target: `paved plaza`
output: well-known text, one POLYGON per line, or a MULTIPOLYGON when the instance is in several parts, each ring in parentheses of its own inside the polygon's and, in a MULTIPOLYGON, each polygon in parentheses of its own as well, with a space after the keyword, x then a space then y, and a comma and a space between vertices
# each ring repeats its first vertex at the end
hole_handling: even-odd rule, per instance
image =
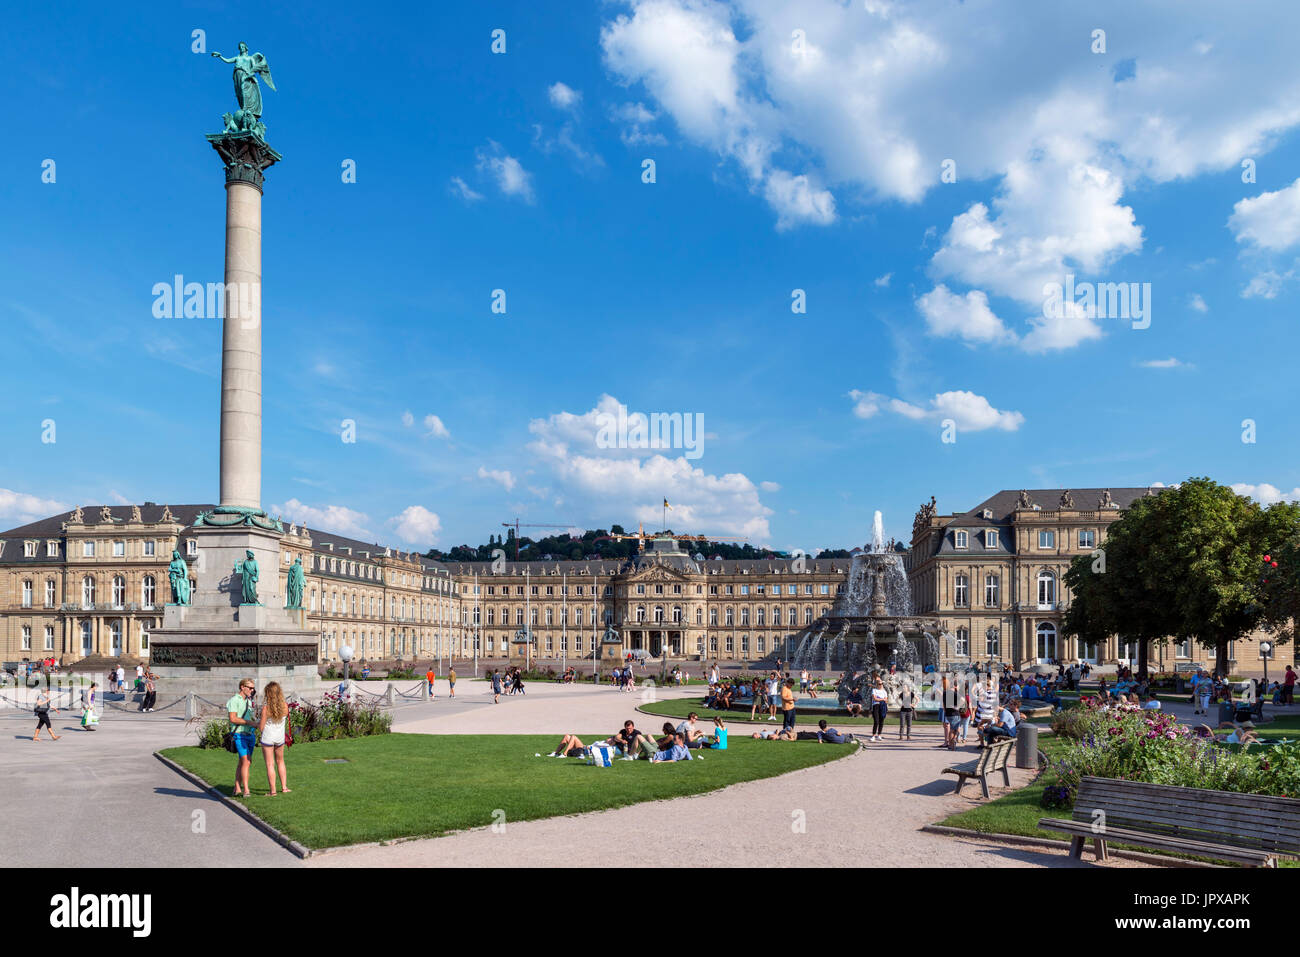
MULTIPOLYGON (((702 795, 552 819, 507 824, 503 833, 484 828, 438 838, 326 852, 304 862, 152 756, 155 750, 194 742, 182 719, 171 714, 137 715, 110 708, 98 732, 81 731, 74 710, 54 716, 61 741, 32 743, 30 714, 0 713, 0 760, 7 770, 3 784, 7 823, 19 840, 9 842, 11 866, 314 866, 770 866, 775 862, 846 866, 1098 866, 1070 862, 1062 852, 923 832, 920 828, 977 803, 978 787, 954 796, 952 778, 939 773, 955 756, 939 747, 938 727, 919 725, 909 744, 891 739, 827 764, 702 795)), ((461 680, 455 700, 447 698, 443 681, 436 700, 402 705, 394 710, 394 731, 422 734, 510 734, 614 731, 627 717, 650 729, 665 720, 634 712, 642 693, 620 693, 608 687, 530 683, 526 696, 505 696, 495 706, 484 682, 461 680)), ((698 694, 696 689, 659 689, 662 697, 698 694)), ((1030 772, 1012 769, 1013 785, 1026 784, 1030 772)), ((748 734, 752 727, 736 721, 733 734, 748 734)), ((1103 866, 1136 866, 1122 859, 1103 866)), ((817 747, 803 742, 771 747, 817 747)))

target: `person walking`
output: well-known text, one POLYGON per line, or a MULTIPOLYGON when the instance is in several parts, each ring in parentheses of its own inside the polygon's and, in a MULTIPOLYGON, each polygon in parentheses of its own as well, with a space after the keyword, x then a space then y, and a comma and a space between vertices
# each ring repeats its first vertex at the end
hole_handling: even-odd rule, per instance
POLYGON ((1294 693, 1297 680, 1297 673, 1291 664, 1286 665, 1285 675, 1283 681, 1283 692, 1281 698, 1282 703, 1288 706, 1294 703, 1294 693))
POLYGON ((151 673, 146 672, 143 678, 144 682, 144 693, 140 710, 143 712, 153 712, 156 701, 156 691, 155 676, 151 673))
POLYGON ((494 698, 494 704, 499 704, 499 697, 502 692, 502 682, 500 672, 494 668, 491 674, 491 687, 494 698))
POLYGON ((455 695, 454 693, 457 676, 454 667, 450 667, 448 672, 449 688, 449 697, 454 699, 455 695))
POLYGON ((429 699, 431 700, 436 697, 434 693, 436 676, 432 663, 426 672, 425 678, 426 678, 429 699))
POLYGON ((780 691, 781 706, 783 715, 782 731, 794 731, 796 717, 795 698, 793 690, 794 684, 792 679, 786 679, 780 691))
POLYGON ((97 682, 91 682, 90 686, 81 691, 81 704, 82 708, 81 721, 82 728, 89 731, 97 730, 99 719, 95 712, 95 701, 97 686, 97 682))
POLYGON ((918 697, 915 687, 910 681, 906 681, 900 693, 900 714, 899 739, 911 739, 912 724, 918 697))
POLYGON ((944 674, 941 681, 941 718, 944 728, 944 746, 950 750, 955 750, 957 729, 960 722, 959 711, 959 695, 954 681, 948 674, 944 674))
POLYGON ((116 679, 118 692, 126 694, 125 671, 119 660, 116 670, 116 679))
POLYGON ((873 721, 873 727, 870 740, 874 742, 882 741, 882 734, 887 712, 888 695, 880 675, 875 675, 873 682, 873 686, 871 690, 871 709, 873 721))
POLYGON ((287 741, 288 707, 281 686, 273 680, 264 687, 264 702, 258 724, 258 728, 271 796, 276 796, 276 775, 278 771, 281 792, 289 794, 284 756, 287 741))
POLYGON ((49 717, 50 710, 60 711, 53 706, 47 689, 40 688, 38 692, 34 707, 37 723, 36 730, 33 736, 33 742, 39 741, 39 734, 42 727, 48 729, 50 738, 57 741, 61 736, 54 734, 49 717))
POLYGON ((256 693, 254 681, 247 678, 241 681, 238 692, 227 701, 226 706, 237 758, 233 796, 250 796, 249 779, 251 760, 256 741, 255 730, 258 724, 254 703, 256 693))
POLYGON ((778 676, 779 672, 771 672, 767 681, 766 687, 769 715, 768 720, 776 721, 776 712, 777 712, 780 702, 780 681, 778 676))

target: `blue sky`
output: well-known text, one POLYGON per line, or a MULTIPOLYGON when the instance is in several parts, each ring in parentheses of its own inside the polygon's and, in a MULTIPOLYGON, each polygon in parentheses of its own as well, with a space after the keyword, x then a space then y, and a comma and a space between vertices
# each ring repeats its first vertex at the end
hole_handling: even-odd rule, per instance
POLYGON ((872 510, 884 510, 887 535, 909 537, 912 512, 933 493, 943 511, 965 510, 1000 488, 1138 486, 1206 474, 1266 501, 1300 497, 1294 318, 1300 222, 1300 68, 1289 48, 1300 14, 1291 4, 1104 3, 1078 13, 1006 3, 645 0, 557 4, 393 4, 137 5, 129 12, 84 2, 8 13, 25 58, 4 79, 22 125, 0 159, 0 271, 8 379, 0 425, 0 525, 7 527, 80 504, 216 500, 220 321, 154 317, 154 283, 222 279, 224 198, 220 161, 204 139, 234 106, 229 66, 190 49, 200 28, 208 50, 232 54, 241 38, 268 57, 278 91, 263 90, 268 140, 285 158, 268 173, 264 204, 264 507, 309 525, 413 548, 483 541, 509 518, 592 527, 657 523, 665 496, 674 528, 789 548, 847 547, 869 539, 872 510), (633 412, 702 414, 703 454, 598 447, 595 417, 621 404, 633 412), (1077 281, 1150 283, 1150 327, 1068 308, 1045 318, 1043 286, 1071 273, 1077 281), (506 314, 492 313, 494 289, 506 291, 506 314), (492 53, 492 30, 505 30, 505 54, 492 53), (806 313, 791 312, 793 290, 805 291, 806 313), (343 161, 356 161, 356 183, 343 183, 343 161), (356 442, 342 442, 343 420, 356 422, 356 442))

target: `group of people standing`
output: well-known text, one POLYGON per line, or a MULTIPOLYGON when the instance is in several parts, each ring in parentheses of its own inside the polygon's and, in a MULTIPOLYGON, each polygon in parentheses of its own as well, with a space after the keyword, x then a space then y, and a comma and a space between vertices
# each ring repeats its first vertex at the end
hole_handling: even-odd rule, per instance
POLYGON ((499 703, 499 697, 503 694, 511 695, 520 694, 526 694, 521 670, 516 666, 512 666, 503 672, 498 669, 492 669, 487 676, 491 686, 491 692, 494 697, 494 703, 499 703))

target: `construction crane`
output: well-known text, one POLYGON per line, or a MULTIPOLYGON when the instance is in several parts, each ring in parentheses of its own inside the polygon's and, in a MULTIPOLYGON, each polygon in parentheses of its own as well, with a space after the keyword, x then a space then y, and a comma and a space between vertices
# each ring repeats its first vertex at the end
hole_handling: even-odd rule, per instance
POLYGON ((646 540, 654 538, 671 538, 684 542, 704 544, 717 541, 747 541, 744 538, 702 535, 658 533, 648 533, 644 530, 643 523, 639 523, 638 532, 634 534, 613 534, 603 537, 615 540, 634 540, 639 542, 642 549, 646 540))
POLYGON ((535 528, 558 529, 568 529, 576 527, 574 523, 521 523, 518 516, 514 522, 509 522, 501 523, 502 527, 510 528, 514 529, 515 535, 514 539, 515 545, 515 553, 514 557, 517 562, 518 559, 519 541, 520 538, 519 531, 522 527, 535 528))

